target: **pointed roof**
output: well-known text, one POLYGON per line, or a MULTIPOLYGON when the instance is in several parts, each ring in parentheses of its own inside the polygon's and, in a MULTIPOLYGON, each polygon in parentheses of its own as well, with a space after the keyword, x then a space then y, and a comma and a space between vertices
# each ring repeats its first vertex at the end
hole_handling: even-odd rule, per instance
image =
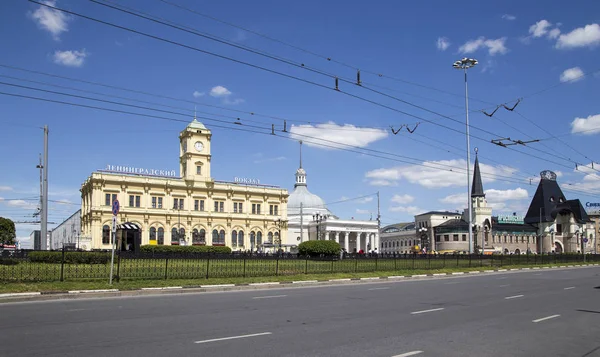
POLYGON ((194 129, 198 129, 207 130, 203 123, 194 118, 194 120, 187 125, 187 128, 194 129))
POLYGON ((476 156, 474 168, 473 182, 472 184, 471 197, 485 197, 485 194, 483 188, 482 182, 479 165, 477 153, 477 149, 476 152, 476 156))
MULTIPOLYGON (((565 197, 556 180, 556 175, 554 172, 545 170, 540 173, 541 178, 524 220, 525 223, 532 224, 542 222, 551 222, 555 221, 556 213, 553 218, 553 213, 559 205, 563 206, 566 202, 565 197)), ((560 207, 559 211, 563 209, 560 207)))

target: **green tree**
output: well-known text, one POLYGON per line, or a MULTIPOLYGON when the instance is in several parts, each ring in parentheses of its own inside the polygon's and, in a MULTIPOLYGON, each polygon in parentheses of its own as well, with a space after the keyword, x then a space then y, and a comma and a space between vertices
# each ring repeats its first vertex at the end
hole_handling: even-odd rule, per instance
POLYGON ((12 220, 6 218, 0 217, 0 243, 11 245, 15 244, 16 238, 16 234, 15 225, 12 220))

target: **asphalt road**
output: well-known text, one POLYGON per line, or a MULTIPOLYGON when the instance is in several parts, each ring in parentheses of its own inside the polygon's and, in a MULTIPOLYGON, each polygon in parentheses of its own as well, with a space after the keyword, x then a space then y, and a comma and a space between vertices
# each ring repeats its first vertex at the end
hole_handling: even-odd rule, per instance
POLYGON ((271 356, 526 356, 600 356, 600 267, 553 269, 461 276, 449 278, 316 287, 112 298, 13 303, 0 305, 0 355, 7 356, 271 356))

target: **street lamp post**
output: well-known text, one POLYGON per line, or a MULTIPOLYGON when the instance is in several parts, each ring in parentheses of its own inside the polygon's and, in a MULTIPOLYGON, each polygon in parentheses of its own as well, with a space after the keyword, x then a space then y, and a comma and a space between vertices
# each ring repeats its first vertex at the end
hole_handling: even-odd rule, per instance
POLYGON ((467 69, 471 68, 478 64, 478 60, 464 57, 463 59, 455 61, 453 65, 454 69, 459 69, 464 71, 465 87, 465 97, 466 119, 466 132, 467 154, 467 179, 468 201, 468 216, 469 238, 469 253, 472 254, 473 252, 473 243, 472 220, 472 203, 471 196, 470 173, 470 145, 469 122, 468 96, 467 73, 467 69))
POLYGON ((421 247, 421 251, 425 247, 427 240, 428 237, 426 231, 427 233, 427 229, 426 227, 422 227, 417 231, 420 233, 421 247))
POLYGON ((316 240, 320 240, 320 225, 325 219, 326 221, 326 215, 321 214, 319 213, 315 213, 317 214, 313 214, 313 221, 316 222, 317 226, 317 235, 316 240))
POLYGON ((278 246, 278 255, 281 251, 282 241, 281 233, 281 229, 285 221, 280 218, 274 220, 275 225, 278 229, 278 236, 276 242, 275 242, 278 246))

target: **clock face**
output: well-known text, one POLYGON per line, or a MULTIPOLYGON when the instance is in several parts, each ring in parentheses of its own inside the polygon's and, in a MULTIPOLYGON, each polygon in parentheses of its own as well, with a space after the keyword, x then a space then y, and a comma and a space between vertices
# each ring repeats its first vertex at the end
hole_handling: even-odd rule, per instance
POLYGON ((201 151, 203 150, 204 146, 202 142, 198 141, 194 144, 195 149, 200 152, 201 151))

